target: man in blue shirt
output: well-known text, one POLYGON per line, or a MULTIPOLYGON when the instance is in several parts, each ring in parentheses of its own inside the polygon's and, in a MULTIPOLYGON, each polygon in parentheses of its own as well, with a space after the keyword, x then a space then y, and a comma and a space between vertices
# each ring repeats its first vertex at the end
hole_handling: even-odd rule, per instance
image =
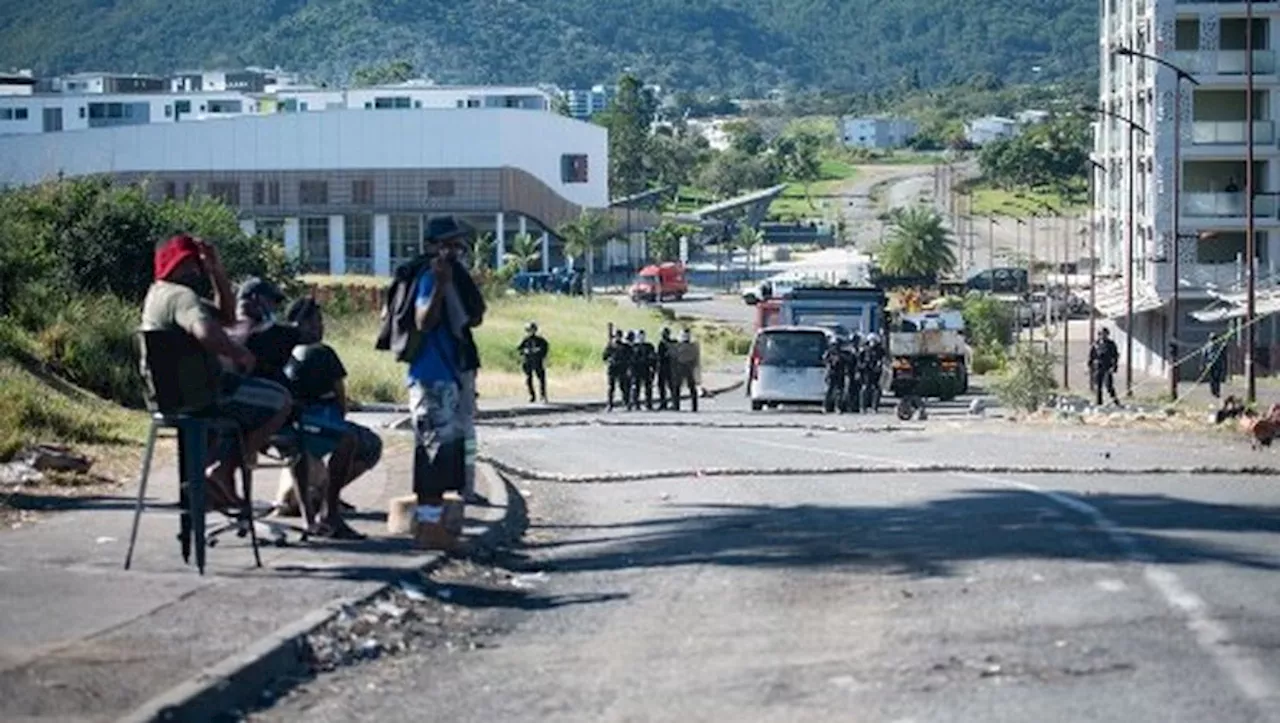
POLYGON ((429 229, 425 253, 430 260, 415 282, 415 325, 417 332, 408 372, 409 397, 415 435, 414 487, 417 500, 415 539, 419 546, 430 549, 454 550, 457 544, 457 530, 461 525, 459 506, 446 506, 443 495, 448 491, 461 491, 465 485, 466 407, 462 398, 464 391, 462 344, 470 323, 454 283, 456 241, 467 236, 470 231, 452 219, 435 219, 429 229))

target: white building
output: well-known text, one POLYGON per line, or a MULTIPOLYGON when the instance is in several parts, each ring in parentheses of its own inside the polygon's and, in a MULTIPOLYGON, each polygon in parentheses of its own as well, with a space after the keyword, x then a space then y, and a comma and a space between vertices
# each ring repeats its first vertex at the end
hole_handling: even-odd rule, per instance
POLYGON ((1014 137, 1018 131, 1018 120, 997 116, 989 116, 965 122, 965 136, 967 141, 974 146, 981 146, 994 141, 1014 137))
POLYGON ((848 147, 870 149, 892 149, 904 147, 918 132, 918 123, 909 119, 878 117, 844 117, 841 122, 841 136, 843 144, 848 147))
POLYGON ((245 116, 210 122, 133 124, 96 130, 0 136, 0 186, 32 184, 59 176, 111 175, 121 181, 144 183, 152 198, 180 199, 203 193, 236 208, 245 230, 279 238, 310 273, 390 273, 396 264, 418 253, 426 220, 440 214, 460 214, 482 231, 495 233, 500 259, 515 232, 541 235, 544 269, 559 256, 547 232, 578 216, 583 208, 609 207, 606 129, 549 113, 529 113, 507 108, 444 110, 336 111, 245 116))
POLYGON ((157 76, 102 72, 84 72, 52 78, 53 90, 66 93, 89 94, 143 93, 161 92, 167 88, 167 79, 157 76))
MULTIPOLYGON (((1227 324, 1203 312, 1216 299, 1238 300, 1245 269, 1246 86, 1245 69, 1246 24, 1244 3, 1192 2, 1185 0, 1117 0, 1104 4, 1100 27, 1100 109, 1133 120, 1150 134, 1129 130, 1128 124, 1103 114, 1095 125, 1095 159, 1107 172, 1096 171, 1097 253, 1102 271, 1118 279, 1111 287, 1099 287, 1102 312, 1115 319, 1123 356, 1127 333, 1133 337, 1135 371, 1166 375, 1169 358, 1169 301, 1173 287, 1173 201, 1175 72, 1147 60, 1112 55, 1111 48, 1122 46, 1168 60, 1197 77, 1198 87, 1183 82, 1179 109, 1181 210, 1179 215, 1180 315, 1176 337, 1185 356, 1212 331, 1224 329, 1227 324), (1129 269, 1129 217, 1133 218, 1134 329, 1126 329, 1128 305, 1123 288, 1129 269), (1134 203, 1129 200, 1130 143, 1135 154, 1134 203)), ((1280 46, 1280 3, 1254 2, 1254 154, 1256 243, 1260 300, 1269 300, 1280 252, 1280 217, 1276 193, 1280 188, 1280 148, 1276 143, 1275 119, 1280 116, 1280 85, 1274 49, 1280 46)), ((1275 314, 1255 328, 1257 343, 1274 363, 1279 354, 1275 314)), ((1180 366, 1181 377, 1195 379, 1201 371, 1198 360, 1180 366)), ((1268 304, 1260 302, 1259 313, 1267 313, 1268 304)))
POLYGON ((565 91, 564 96, 571 117, 583 120, 589 119, 594 115, 605 110, 616 94, 616 87, 612 86, 597 85, 590 89, 572 89, 565 91))
MULTIPOLYGON (((249 115, 344 109, 377 109, 511 108, 550 111, 551 98, 547 92, 534 87, 397 85, 346 90, 287 87, 273 94, 231 90, 211 90, 145 93, 62 92, 21 95, 0 95, 0 135, 43 133, 94 128, 203 120, 249 115)), ((182 87, 196 87, 196 79, 193 75, 179 82, 182 87)), ((221 83, 238 77, 224 73, 214 79, 221 83)))

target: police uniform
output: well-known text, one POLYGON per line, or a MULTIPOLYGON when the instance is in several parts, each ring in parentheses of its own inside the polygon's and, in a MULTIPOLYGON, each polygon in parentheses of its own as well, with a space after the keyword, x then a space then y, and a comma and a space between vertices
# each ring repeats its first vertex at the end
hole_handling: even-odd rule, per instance
POLYGON ((845 355, 840 347, 834 344, 824 350, 823 359, 825 369, 826 395, 825 409, 844 411, 846 404, 846 379, 847 373, 845 355))
POLYGON ((641 394, 643 390, 644 402, 647 409, 653 410, 653 379, 657 363, 657 356, 654 346, 646 340, 642 331, 637 334, 636 340, 632 347, 631 372, 631 396, 632 408, 639 409, 641 402, 641 394))
POLYGON ((624 404, 630 406, 629 369, 631 361, 630 346, 624 341, 621 331, 615 333, 614 338, 605 349, 602 356, 607 365, 608 384, 607 407, 611 411, 614 407, 614 399, 615 391, 620 395, 624 404))
POLYGON ((679 396, 671 390, 673 382, 672 368, 674 345, 670 329, 664 327, 656 351, 656 371, 659 396, 659 408, 665 411, 668 407, 668 395, 679 396))

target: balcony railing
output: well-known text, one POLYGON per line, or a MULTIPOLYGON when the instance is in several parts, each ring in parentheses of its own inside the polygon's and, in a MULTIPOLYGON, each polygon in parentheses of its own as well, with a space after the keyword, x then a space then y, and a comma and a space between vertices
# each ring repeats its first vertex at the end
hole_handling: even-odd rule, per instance
MULTIPOLYGON (((1247 126, 1244 120, 1238 121, 1193 121, 1192 141, 1194 145, 1245 145, 1247 126)), ((1254 145, 1274 143, 1274 122, 1266 120, 1254 121, 1253 132, 1254 145)))
MULTIPOLYGON (((1181 193, 1182 215, 1188 218, 1233 218, 1245 216, 1246 194, 1239 192, 1185 192, 1181 193)), ((1280 206, 1275 195, 1261 194, 1254 197, 1254 217, 1277 218, 1277 211, 1280 206)))
MULTIPOLYGON (((1169 60, 1193 75, 1243 75, 1246 71, 1246 50, 1220 50, 1218 51, 1177 51, 1169 54, 1169 60)), ((1254 50, 1253 55, 1253 68, 1255 75, 1268 75, 1276 73, 1276 53, 1270 50, 1254 50)))

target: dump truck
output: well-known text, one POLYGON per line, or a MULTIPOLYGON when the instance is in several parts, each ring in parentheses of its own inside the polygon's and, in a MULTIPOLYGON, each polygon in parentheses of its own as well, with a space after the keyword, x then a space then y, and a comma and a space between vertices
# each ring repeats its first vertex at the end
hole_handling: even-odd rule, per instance
POLYGON ((892 371, 890 390, 898 398, 923 398, 934 397, 947 401, 967 392, 970 351, 965 337, 963 317, 959 311, 924 311, 897 313, 890 326, 888 345, 892 371))

